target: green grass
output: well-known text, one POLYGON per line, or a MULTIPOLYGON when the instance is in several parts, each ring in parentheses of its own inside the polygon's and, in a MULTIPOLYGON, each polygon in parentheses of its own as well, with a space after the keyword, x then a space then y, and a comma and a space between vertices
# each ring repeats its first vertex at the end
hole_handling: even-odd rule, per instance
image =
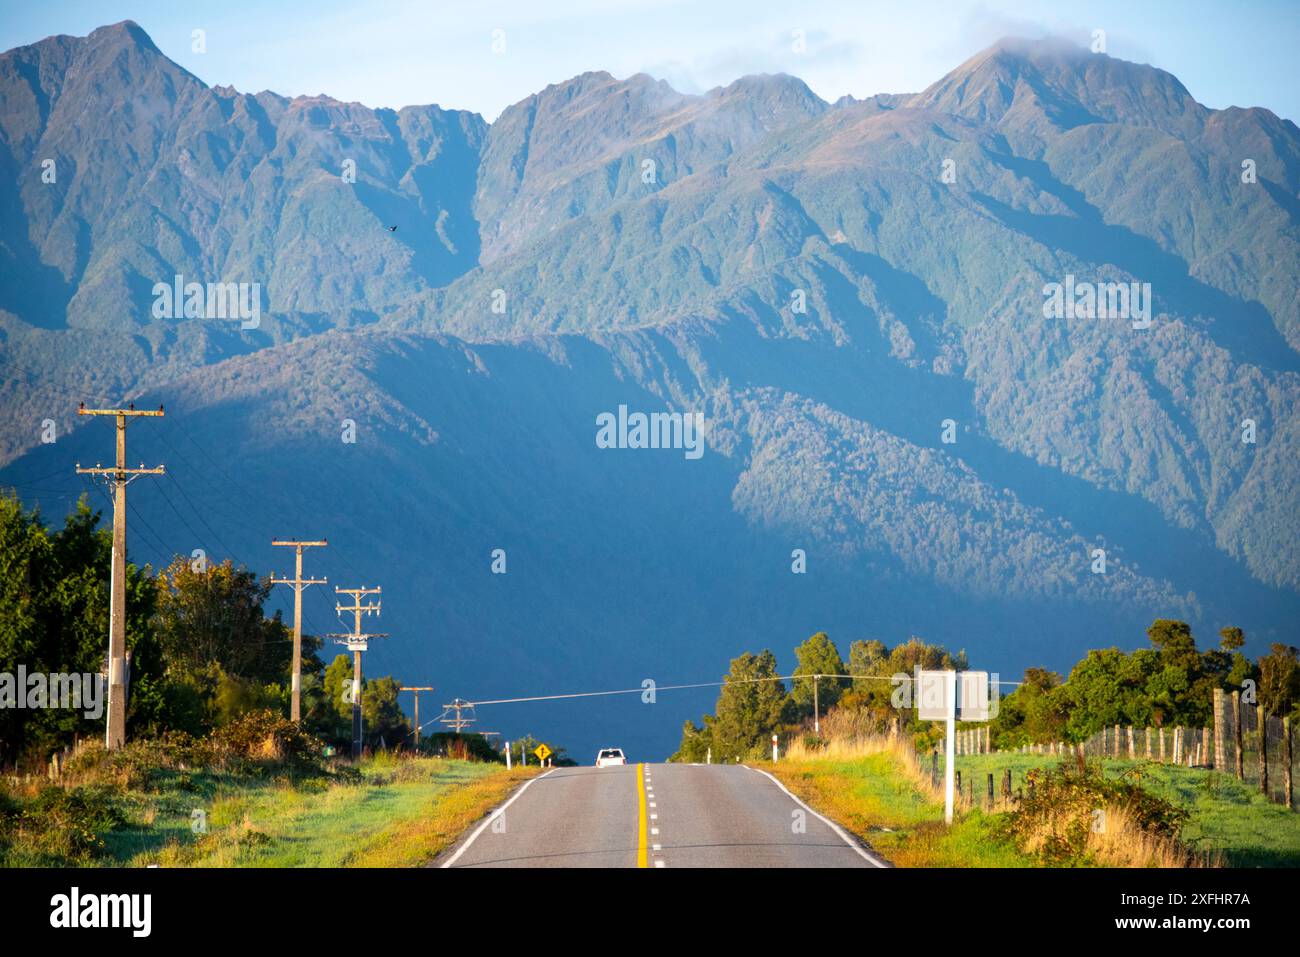
POLYGON ((501 765, 433 758, 397 759, 382 756, 361 763, 359 780, 312 776, 296 780, 284 775, 261 777, 206 770, 182 771, 157 769, 149 774, 147 785, 107 789, 107 800, 125 821, 97 833, 103 846, 89 853, 52 852, 48 845, 11 833, 0 857, 4 866, 127 866, 284 867, 411 866, 428 862, 529 773, 521 768, 509 773, 501 765), (204 814, 206 833, 193 830, 194 811, 204 814))
MULTIPOLYGON (((1104 759, 1105 773, 1112 776, 1130 775, 1147 790, 1188 810, 1191 816, 1181 835, 1184 842, 1200 851, 1219 851, 1227 865, 1238 867, 1300 867, 1300 814, 1268 800, 1257 790, 1231 776, 1207 770, 1140 760, 1104 759)), ((1000 793, 1002 771, 1011 768, 1014 788, 1022 787, 1025 774, 1034 767, 1054 767, 1062 760, 1055 755, 1002 753, 998 754, 958 756, 956 766, 964 775, 975 774, 976 797, 981 799, 987 788, 987 773, 995 775, 995 789, 1000 793)))
POLYGON ((996 816, 973 810, 959 816, 950 829, 943 824, 943 805, 915 786, 895 754, 884 752, 864 756, 785 761, 765 766, 814 808, 855 832, 896 866, 963 867, 1032 867, 1032 859, 992 832, 996 816))

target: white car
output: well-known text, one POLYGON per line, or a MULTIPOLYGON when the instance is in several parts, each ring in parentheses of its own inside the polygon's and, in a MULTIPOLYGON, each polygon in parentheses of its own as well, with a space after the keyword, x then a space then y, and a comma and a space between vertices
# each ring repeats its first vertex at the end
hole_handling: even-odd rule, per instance
POLYGON ((598 768, 610 766, 620 766, 628 764, 626 758, 622 750, 617 748, 607 748, 600 751, 597 756, 595 764, 598 768))

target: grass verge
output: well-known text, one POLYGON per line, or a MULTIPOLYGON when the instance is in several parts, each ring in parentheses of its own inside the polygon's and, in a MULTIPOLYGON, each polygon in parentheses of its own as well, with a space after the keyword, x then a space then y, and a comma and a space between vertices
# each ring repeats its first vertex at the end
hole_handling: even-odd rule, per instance
POLYGON ((1274 803, 1227 774, 1144 761, 1110 760, 1092 763, 1107 780, 1136 785, 1142 793, 1106 806, 1101 830, 1078 826, 1096 813, 1089 802, 1096 794, 1123 790, 1088 784, 1076 776, 1057 783, 1062 802, 1043 804, 1041 789, 1062 760, 1054 756, 1011 753, 961 756, 958 761, 965 787, 952 828, 944 827, 942 789, 932 786, 929 765, 922 766, 908 744, 882 738, 831 743, 810 750, 795 741, 780 763, 765 766, 810 805, 855 832, 896 865, 942 867, 1041 866, 1046 859, 1067 862, 1062 866, 1300 866, 1300 815, 1274 803), (1013 792, 1025 797, 1029 772, 1037 771, 1041 798, 1018 818, 1001 801, 1002 776, 1011 769, 1013 792), (1186 813, 1174 839, 1143 828, 1138 819, 1164 801, 1186 813), (998 802, 994 809, 984 807, 988 774, 993 774, 998 802), (1056 845, 1056 855, 1044 853, 1056 845))
POLYGON ((415 866, 429 862, 468 826, 502 800, 506 792, 538 770, 438 758, 381 755, 353 767, 290 773, 274 767, 256 769, 151 764, 137 774, 109 774, 101 764, 92 776, 24 794, 12 792, 0 796, 0 866, 141 866, 266 867, 415 866))
POLYGON ((908 867, 1033 867, 1033 858, 1019 851, 1014 844, 996 833, 997 817, 975 810, 960 814, 950 829, 943 824, 943 797, 929 788, 909 750, 882 740, 830 745, 813 753, 795 745, 781 762, 764 766, 809 805, 859 835, 894 865, 908 867))

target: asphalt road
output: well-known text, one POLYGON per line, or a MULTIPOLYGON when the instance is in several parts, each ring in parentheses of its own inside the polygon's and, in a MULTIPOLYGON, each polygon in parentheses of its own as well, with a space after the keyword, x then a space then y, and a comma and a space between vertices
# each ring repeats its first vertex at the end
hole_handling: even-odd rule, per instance
POLYGON ((766 773, 738 765, 647 764, 599 769, 592 767, 558 768, 525 782, 508 800, 433 863, 436 867, 884 867, 889 865, 846 832, 803 805, 766 773))

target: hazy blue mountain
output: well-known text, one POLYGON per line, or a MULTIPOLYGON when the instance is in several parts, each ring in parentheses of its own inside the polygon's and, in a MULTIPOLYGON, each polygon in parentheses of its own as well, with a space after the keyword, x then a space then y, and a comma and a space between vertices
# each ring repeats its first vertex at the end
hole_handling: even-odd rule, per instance
MULTIPOLYGON (((1254 645, 1295 635, 1300 587, 1297 403, 1300 399, 1300 130, 1263 109, 1209 111, 1166 72, 1049 42, 1003 41, 921 92, 824 103, 793 76, 750 77, 695 97, 647 77, 586 73, 516 103, 494 122, 434 106, 379 111, 331 100, 209 88, 161 55, 129 22, 0 55, 0 357, 5 408, 0 478, 55 511, 82 487, 70 465, 110 455, 108 431, 74 421, 77 400, 167 402, 167 418, 131 429, 131 457, 167 462, 171 477, 133 485, 132 555, 154 561, 199 547, 267 571, 282 566, 272 535, 327 535, 332 545, 312 558, 333 583, 384 585, 386 643, 368 666, 470 698, 694 682, 720 676, 738 649, 788 650, 813 631, 896 642, 914 633, 970 652, 973 664, 1011 675, 1030 663, 1064 667, 1085 647, 1138 644, 1153 617, 1186 617, 1207 643, 1228 622, 1245 627, 1254 645), (262 324, 153 317, 151 288, 179 273, 196 280, 262 283, 262 324), (627 409, 704 414, 706 451, 599 449, 597 415, 627 409), (1045 285, 1078 281, 1151 284, 1151 319, 1045 317, 1045 285), (61 440, 39 444, 42 419, 57 420, 61 440), (492 549, 506 549, 508 573, 491 574, 492 549), (41 182, 43 158, 56 159, 57 183, 41 182), (807 574, 791 574, 793 550, 806 553, 807 574), (1106 550, 1106 574, 1092 572, 1094 549, 1106 550)), ((494 730, 551 732, 584 752, 611 743, 663 754, 714 692, 665 692, 650 713, 636 696, 485 712, 494 730)), ((309 595, 309 628, 333 631, 327 595, 309 595)))

